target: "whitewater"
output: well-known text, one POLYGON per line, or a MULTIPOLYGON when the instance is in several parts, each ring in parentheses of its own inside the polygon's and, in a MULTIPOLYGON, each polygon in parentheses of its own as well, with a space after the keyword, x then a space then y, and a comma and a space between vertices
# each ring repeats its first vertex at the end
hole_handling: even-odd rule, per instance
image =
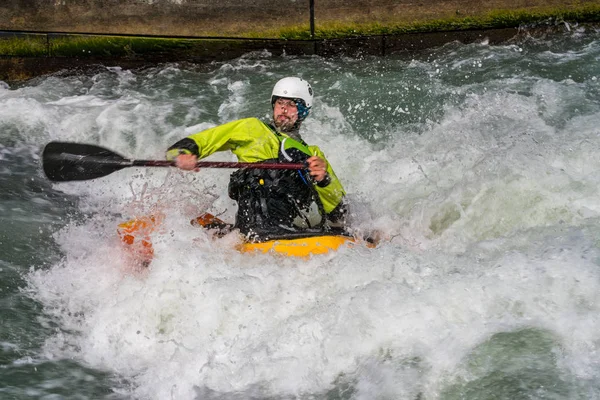
MULTIPOLYGON (((275 56, 265 51, 210 65, 168 64, 136 71, 109 66, 89 74, 67 71, 21 83, 0 83, 0 280, 0 398, 21 399, 600 399, 600 130, 600 34, 575 28, 567 33, 540 38, 526 37, 501 45, 452 43, 416 54, 331 59, 314 56, 275 56), (92 181, 52 183, 41 172, 41 150, 50 140, 97 144, 133 159, 163 159, 166 148, 186 135, 236 119, 254 116, 268 118, 272 85, 284 76, 299 76, 312 83, 316 103, 301 131, 306 142, 321 147, 345 187, 351 207, 352 230, 358 234, 377 232, 384 238, 376 248, 357 246, 307 259, 286 258, 273 254, 240 254, 234 248, 238 238, 232 235, 217 241, 189 221, 206 211, 232 222, 237 205, 226 195, 230 171, 206 168, 190 173, 170 168, 128 168, 92 181), (148 269, 132 268, 117 236, 117 225, 133 217, 157 212, 165 214, 164 224, 152 235, 155 257, 148 269)), ((234 162, 232 154, 223 151, 210 159, 234 162)))

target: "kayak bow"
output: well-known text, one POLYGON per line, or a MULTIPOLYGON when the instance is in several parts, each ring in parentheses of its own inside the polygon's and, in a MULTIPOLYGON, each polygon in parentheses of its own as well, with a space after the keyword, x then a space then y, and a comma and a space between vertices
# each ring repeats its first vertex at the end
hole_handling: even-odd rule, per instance
MULTIPOLYGON (((235 247, 241 253, 271 253, 291 257, 307 257, 339 250, 343 246, 351 246, 357 243, 353 236, 341 234, 324 234, 320 232, 313 234, 309 233, 277 238, 256 242, 244 242, 235 247)), ((151 262, 154 252, 150 236, 160 224, 162 220, 162 216, 151 215, 132 219, 119 225, 117 230, 122 242, 126 247, 130 255, 139 263, 147 265, 151 262)), ((192 225, 198 226, 209 229, 214 228, 219 229, 229 225, 210 214, 206 213, 191 221, 192 225)), ((368 247, 375 247, 371 243, 365 242, 368 247)))

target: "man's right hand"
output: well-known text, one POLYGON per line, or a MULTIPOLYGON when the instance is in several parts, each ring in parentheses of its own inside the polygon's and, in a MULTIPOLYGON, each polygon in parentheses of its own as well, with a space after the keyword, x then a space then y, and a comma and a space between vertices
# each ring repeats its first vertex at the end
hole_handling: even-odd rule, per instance
POLYGON ((199 167, 196 167, 198 160, 197 156, 192 154, 179 154, 175 159, 175 166, 181 169, 186 170, 190 170, 199 171, 199 167))
POLYGON ((311 156, 306 160, 308 165, 309 172, 312 177, 316 182, 320 182, 326 177, 327 173, 327 165, 324 159, 317 156, 311 156))

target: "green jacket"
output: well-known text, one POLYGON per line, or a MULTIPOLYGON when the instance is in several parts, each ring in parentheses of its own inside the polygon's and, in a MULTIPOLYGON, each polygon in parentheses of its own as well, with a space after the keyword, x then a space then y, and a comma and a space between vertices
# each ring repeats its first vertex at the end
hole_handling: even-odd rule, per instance
MULTIPOLYGON (((171 146, 167 152, 167 159, 173 159, 180 154, 195 154, 201 159, 219 151, 229 150, 235 154, 240 162, 262 162, 275 159, 281 159, 281 154, 294 149, 298 150, 308 157, 315 155, 321 157, 327 161, 323 153, 317 146, 310 146, 295 140, 283 133, 276 132, 271 126, 256 118, 247 118, 234 121, 193 134, 171 146)), ((330 179, 327 185, 313 184, 325 211, 328 215, 341 205, 345 192, 343 187, 332 169, 331 165, 327 162, 327 172, 330 179)))

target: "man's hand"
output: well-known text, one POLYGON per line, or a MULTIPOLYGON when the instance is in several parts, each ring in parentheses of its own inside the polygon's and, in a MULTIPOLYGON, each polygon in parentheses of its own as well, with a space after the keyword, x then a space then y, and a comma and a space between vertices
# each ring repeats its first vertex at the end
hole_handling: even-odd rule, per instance
POLYGON ((177 167, 184 170, 190 170, 199 171, 199 168, 196 167, 198 160, 197 156, 192 154, 181 154, 175 158, 175 163, 176 167, 177 167))
POLYGON ((327 165, 324 159, 317 156, 312 156, 307 159, 308 166, 309 172, 316 182, 321 182, 326 177, 327 173, 327 165))

